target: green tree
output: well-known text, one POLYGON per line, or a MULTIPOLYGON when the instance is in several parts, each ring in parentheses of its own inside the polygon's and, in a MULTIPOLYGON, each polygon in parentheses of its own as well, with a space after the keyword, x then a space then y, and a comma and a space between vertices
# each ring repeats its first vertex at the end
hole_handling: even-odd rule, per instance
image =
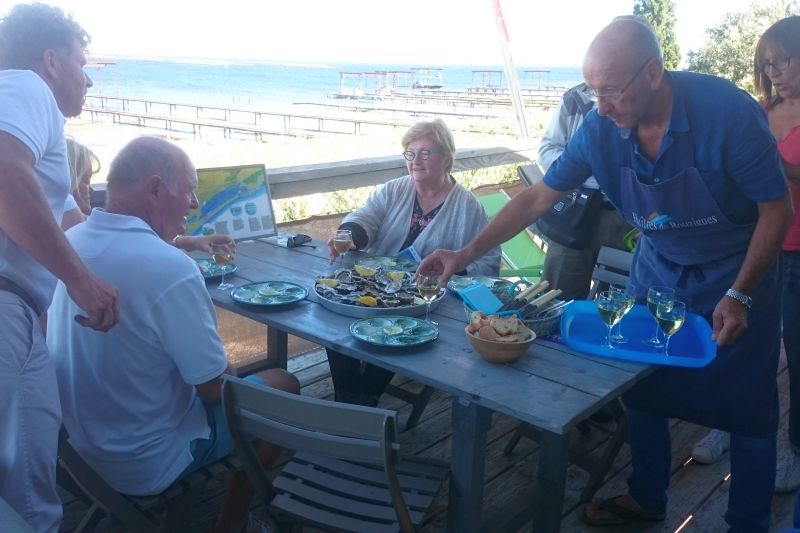
POLYGON ((754 93, 753 76, 753 60, 756 46, 759 38, 770 25, 783 18, 798 13, 798 5, 796 0, 778 0, 768 4, 752 4, 746 11, 727 13, 720 24, 707 29, 705 42, 699 51, 689 51, 688 56, 688 70, 711 74, 726 78, 750 93, 754 93))
POLYGON ((646 20, 652 27, 661 45, 665 68, 672 70, 677 69, 681 56, 674 29, 676 20, 674 2, 673 0, 635 0, 633 14, 646 20))

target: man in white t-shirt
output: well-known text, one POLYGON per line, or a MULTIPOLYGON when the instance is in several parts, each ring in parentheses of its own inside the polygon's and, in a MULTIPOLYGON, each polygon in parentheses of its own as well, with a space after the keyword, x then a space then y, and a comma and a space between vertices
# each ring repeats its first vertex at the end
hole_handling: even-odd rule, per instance
POLYGON ((0 494, 36 532, 57 532, 63 511, 55 487, 55 467, 61 414, 54 371, 37 318, 49 305, 57 278, 63 280, 72 298, 78 303, 73 314, 81 325, 105 332, 118 321, 117 290, 89 272, 70 246, 59 228, 70 183, 63 129, 65 117, 80 115, 90 81, 83 70, 89 37, 79 25, 59 9, 42 4, 14 6, 0 22, 0 494))
MULTIPOLYGON (((94 209, 85 221, 67 231, 68 240, 93 273, 110 280, 119 288, 122 311, 120 321, 113 331, 104 334, 77 327, 70 318, 76 309, 63 284, 59 282, 48 315, 47 340, 56 368, 65 426, 75 449, 115 490, 132 495, 150 495, 162 492, 179 477, 231 453, 233 446, 220 410, 220 376, 227 370, 227 360, 217 330, 216 315, 202 276, 194 260, 170 243, 185 230, 187 212, 196 207, 197 172, 186 154, 175 145, 156 137, 140 137, 127 144, 112 162, 108 176, 106 209, 94 209)), ((223 512, 217 525, 220 531, 241 529, 250 497, 240 492, 223 512)), ((259 374, 260 381, 274 387, 299 393, 299 384, 292 374, 276 369, 259 374)))

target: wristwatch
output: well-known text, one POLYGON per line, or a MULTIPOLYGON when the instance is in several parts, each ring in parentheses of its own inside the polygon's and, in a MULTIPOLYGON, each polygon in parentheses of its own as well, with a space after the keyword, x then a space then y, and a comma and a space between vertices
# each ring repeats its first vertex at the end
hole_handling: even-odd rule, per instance
POLYGON ((731 288, 726 291, 725 295, 737 301, 743 305, 748 310, 752 307, 753 299, 749 296, 732 288, 731 288))

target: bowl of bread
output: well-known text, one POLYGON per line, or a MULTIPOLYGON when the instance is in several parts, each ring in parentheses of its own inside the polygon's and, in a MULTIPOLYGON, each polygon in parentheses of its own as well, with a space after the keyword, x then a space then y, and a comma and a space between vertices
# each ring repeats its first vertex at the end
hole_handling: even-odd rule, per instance
POLYGON ((480 353, 485 360, 495 363, 504 363, 513 362, 526 352, 535 339, 537 335, 515 316, 504 317, 496 315, 487 315, 481 312, 474 312, 471 317, 470 324, 466 326, 465 332, 474 349, 480 353))

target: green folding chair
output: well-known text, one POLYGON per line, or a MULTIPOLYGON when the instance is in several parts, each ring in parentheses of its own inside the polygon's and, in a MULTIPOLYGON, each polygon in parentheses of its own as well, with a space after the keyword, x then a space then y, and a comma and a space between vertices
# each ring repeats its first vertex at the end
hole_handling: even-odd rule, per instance
MULTIPOLYGON (((527 229, 522 231, 501 245, 501 251, 503 267, 500 272, 500 277, 519 277, 531 282, 538 281, 541 275, 546 253, 534 240, 527 229)), ((493 193, 478 197, 490 220, 507 204, 511 197, 503 190, 493 193)))

